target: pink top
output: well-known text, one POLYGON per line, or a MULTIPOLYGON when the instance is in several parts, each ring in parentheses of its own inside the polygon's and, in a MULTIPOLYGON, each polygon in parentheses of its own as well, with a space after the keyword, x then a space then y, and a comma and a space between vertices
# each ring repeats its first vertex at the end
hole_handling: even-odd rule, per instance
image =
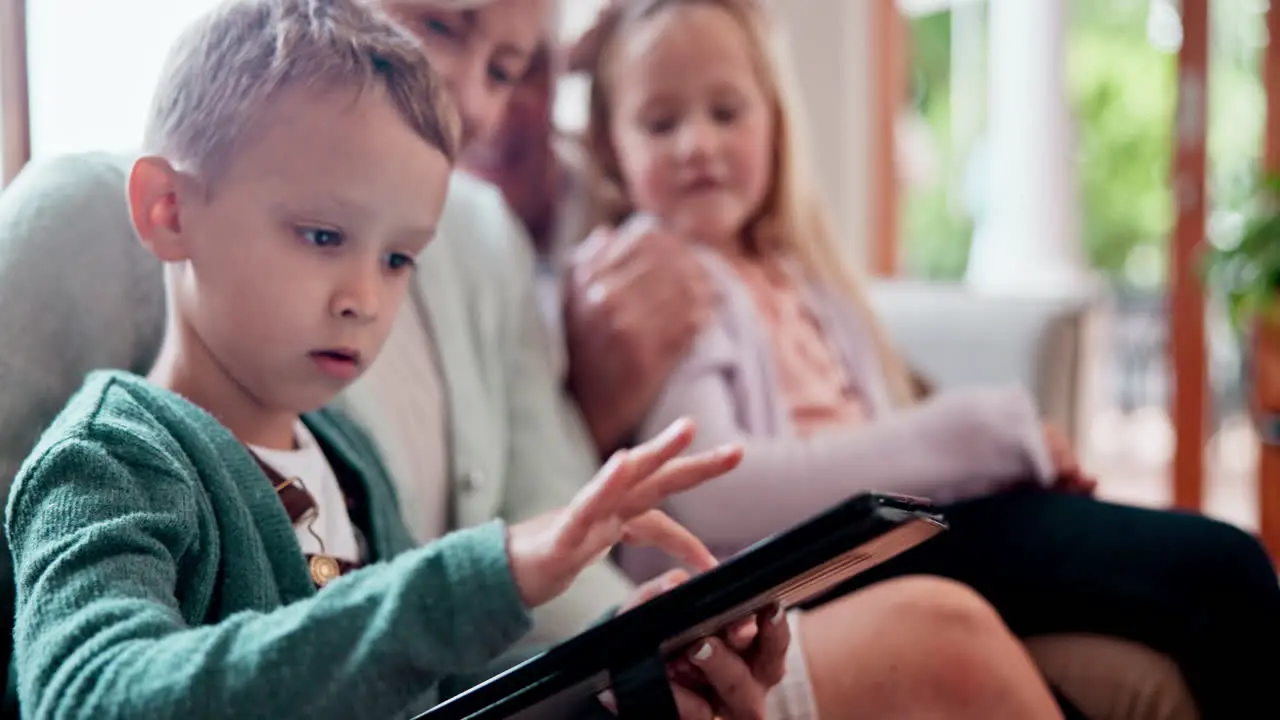
POLYGON ((848 372, 823 333, 815 315, 804 301, 797 285, 778 262, 736 257, 730 263, 752 297, 764 331, 769 337, 782 397, 798 435, 807 436, 825 427, 859 425, 868 419, 866 410, 850 380, 848 372))
MULTIPOLYGON (((1048 484, 1053 473, 1036 407, 1027 392, 1019 387, 954 389, 907 408, 896 409, 890 401, 884 375, 862 319, 847 300, 783 261, 772 268, 737 269, 737 263, 705 248, 696 249, 719 293, 719 307, 679 368, 672 373, 640 430, 641 437, 651 437, 679 417, 691 417, 698 426, 691 451, 710 449, 728 441, 744 444, 744 460, 734 471, 671 498, 664 509, 701 539, 720 557, 726 557, 767 536, 787 528, 859 492, 877 490, 929 497, 942 503, 983 495, 1029 479, 1048 484)), ((618 552, 619 563, 634 580, 645 580, 672 566, 671 561, 652 549, 627 547, 618 552)))

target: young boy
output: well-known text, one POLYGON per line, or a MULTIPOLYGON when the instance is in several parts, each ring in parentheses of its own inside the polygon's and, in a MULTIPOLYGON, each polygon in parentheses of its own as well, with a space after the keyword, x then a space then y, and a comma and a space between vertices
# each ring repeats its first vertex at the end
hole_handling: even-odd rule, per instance
MULTIPOLYGON (((320 409, 374 361, 442 208, 454 149, 454 121, 415 41, 359 0, 233 0, 204 19, 178 42, 155 98, 146 137, 147 155, 135 164, 127 186, 132 219, 143 244, 165 264, 169 323, 160 356, 147 379, 109 370, 93 374, 42 438, 16 478, 5 517, 16 568, 15 666, 23 712, 34 717, 391 717, 436 699, 436 687, 454 674, 480 670, 527 630, 530 610, 563 591, 580 570, 624 538, 657 544, 701 567, 713 562, 704 548, 653 507, 669 495, 728 470, 740 459, 736 448, 673 460, 689 443, 692 427, 682 422, 659 440, 615 457, 569 508, 514 527, 492 522, 411 551, 387 474, 367 438, 339 415, 320 409)), ((716 686, 744 684, 723 661, 735 654, 714 638, 690 657, 716 686)), ((763 623, 753 658, 777 668, 787 643, 786 624, 763 623)))

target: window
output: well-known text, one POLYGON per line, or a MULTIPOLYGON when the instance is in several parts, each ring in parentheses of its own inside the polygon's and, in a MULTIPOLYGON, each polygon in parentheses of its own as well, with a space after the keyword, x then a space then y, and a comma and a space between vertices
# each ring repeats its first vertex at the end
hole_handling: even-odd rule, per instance
POLYGON ((97 0, 44 0, 28 3, 28 49, 29 53, 32 155, 37 158, 73 152, 94 151, 128 152, 136 150, 140 142, 149 101, 170 45, 190 22, 216 4, 217 0, 114 0, 108 3, 97 0))
MULTIPOLYGON (((97 0, 44 0, 28 4, 32 140, 34 158, 85 151, 135 152, 140 142, 150 98, 169 47, 187 25, 216 4, 218 0, 114 0, 108 3, 97 0)), ((557 125, 567 130, 582 129, 586 120, 587 83, 583 77, 564 77, 559 82, 555 109, 557 125)), ((560 39, 570 41, 591 25, 605 0, 566 0, 563 4, 560 39)))

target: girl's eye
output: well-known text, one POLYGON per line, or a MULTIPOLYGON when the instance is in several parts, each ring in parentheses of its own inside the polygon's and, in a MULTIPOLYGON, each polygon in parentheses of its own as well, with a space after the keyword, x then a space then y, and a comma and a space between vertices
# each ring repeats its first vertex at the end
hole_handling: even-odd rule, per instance
POLYGON ((387 266, 393 271, 397 271, 411 268, 416 264, 414 258, 409 255, 401 253, 391 253, 387 259, 387 266))
POLYGON ((316 228, 303 228, 298 231, 300 236, 308 243, 318 247, 335 247, 341 245, 343 241, 341 233, 331 230, 316 228))
POLYGON ((427 19, 424 24, 430 33, 444 37, 453 37, 454 33, 451 27, 442 20, 434 19, 427 19))
POLYGON ((515 85, 518 79, 516 75, 503 68, 496 66, 491 66, 488 72, 490 79, 495 83, 499 85, 515 85))
POLYGON ((729 107, 720 107, 714 109, 712 114, 715 121, 722 124, 728 124, 733 122, 739 115, 737 108, 729 107))
POLYGON ((676 128, 676 121, 671 118, 660 118, 655 120, 651 120, 646 123, 646 128, 651 134, 660 135, 668 134, 676 128))

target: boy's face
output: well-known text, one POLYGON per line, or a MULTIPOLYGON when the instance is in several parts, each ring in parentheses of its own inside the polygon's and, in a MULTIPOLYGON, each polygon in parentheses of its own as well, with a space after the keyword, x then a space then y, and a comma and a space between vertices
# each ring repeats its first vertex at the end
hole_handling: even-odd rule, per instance
POLYGON ((264 112, 213 186, 176 176, 171 236, 143 240, 169 265, 173 300, 191 352, 207 356, 187 364, 223 375, 264 410, 302 412, 324 405, 371 364, 381 348, 410 283, 414 261, 433 236, 447 190, 450 166, 443 154, 418 136, 401 118, 383 90, 291 91, 264 112))

